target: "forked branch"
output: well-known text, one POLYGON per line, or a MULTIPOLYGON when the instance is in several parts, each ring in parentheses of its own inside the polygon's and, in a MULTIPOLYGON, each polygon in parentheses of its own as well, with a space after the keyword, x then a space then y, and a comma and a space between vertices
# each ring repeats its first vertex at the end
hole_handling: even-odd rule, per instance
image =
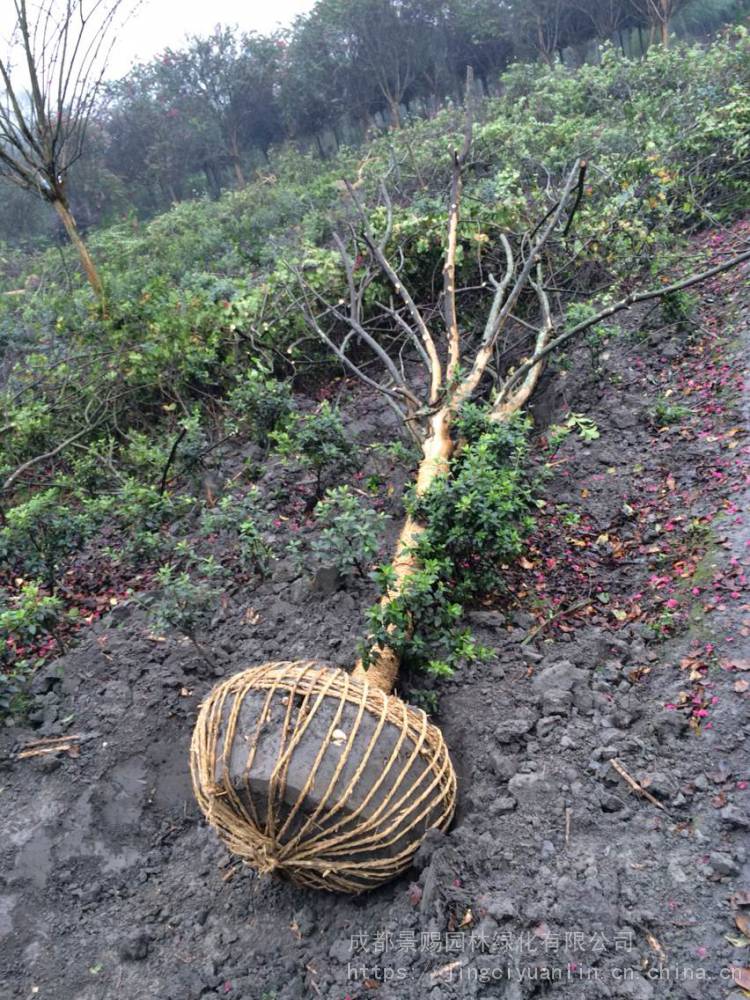
MULTIPOLYGON (((467 331, 462 336, 458 314, 456 273, 461 215, 462 182, 471 147, 471 72, 467 77, 467 124, 463 149, 453 152, 443 275, 442 331, 433 331, 425 316, 438 314, 435 308, 426 313, 402 280, 403 250, 397 247, 398 265, 389 257, 393 228, 393 208, 384 183, 380 193, 386 209, 386 226, 379 240, 352 185, 346 185, 362 232, 351 231, 355 251, 361 239, 369 258, 353 256, 340 236, 336 238, 347 288, 347 299, 329 303, 299 275, 303 315, 312 329, 355 375, 384 395, 422 446, 422 458, 414 485, 417 495, 425 494, 437 476, 448 475, 455 444, 452 427, 460 407, 478 393, 487 373, 492 373, 495 398, 489 414, 495 421, 505 421, 528 404, 537 385, 547 357, 577 335, 629 306, 694 285, 750 259, 750 250, 708 270, 657 289, 633 293, 556 337, 556 324, 545 283, 543 257, 564 250, 565 240, 585 193, 586 160, 577 160, 566 176, 558 198, 541 220, 521 238, 515 251, 506 235, 499 236, 506 266, 502 278, 489 275, 492 297, 482 335, 475 340, 467 331), (533 337, 532 356, 504 374, 489 368, 500 338, 510 325, 533 337), (415 349, 414 361, 426 367, 430 391, 420 403, 420 392, 409 366, 396 366, 391 353, 395 340, 415 349), (379 275, 401 304, 377 302, 378 314, 367 314, 365 293, 379 275), (383 371, 383 380, 374 379, 349 351, 355 341, 364 346, 383 371), (517 314, 519 301, 530 293, 537 306, 522 321, 517 314), (462 354, 472 353, 473 358, 462 376, 462 354), (383 319, 391 321, 384 330, 383 319)), ((400 594, 417 565, 415 551, 423 526, 408 516, 399 537, 392 564, 394 583, 381 600, 385 606, 400 594)), ((367 666, 360 662, 354 673, 389 692, 398 674, 398 656, 391 647, 379 647, 367 666)))

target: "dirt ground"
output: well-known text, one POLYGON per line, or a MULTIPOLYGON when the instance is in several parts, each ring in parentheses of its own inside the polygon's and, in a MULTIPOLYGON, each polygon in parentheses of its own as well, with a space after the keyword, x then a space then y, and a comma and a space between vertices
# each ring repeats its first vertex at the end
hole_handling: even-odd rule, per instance
MULTIPOLYGON (((750 907, 750 764, 747 709, 750 674, 750 595, 745 574, 750 554, 750 387, 746 371, 750 332, 750 296, 737 272, 702 290, 699 329, 661 328, 643 315, 605 349, 598 372, 582 347, 570 369, 549 373, 537 410, 536 454, 546 459, 544 429, 571 411, 594 421, 600 437, 586 442, 574 428, 551 457, 552 475, 536 489, 544 504, 524 558, 509 571, 509 595, 467 616, 494 658, 438 683, 440 723, 459 772, 460 807, 450 832, 428 836, 412 872, 369 895, 354 898, 303 891, 237 866, 201 820, 190 791, 186 754, 198 703, 218 677, 264 660, 309 657, 350 666, 372 592, 366 584, 345 589, 327 573, 304 578, 285 560, 258 589, 230 594, 207 639, 219 664, 212 670, 177 636, 152 637, 137 603, 123 602, 85 632, 76 648, 36 676, 30 720, 0 732, 0 995, 9 1000, 191 1000, 219 997, 229 1000, 527 998, 739 998, 749 956, 750 907), (18 757, 32 740, 75 735, 71 753, 18 757), (688 408, 662 428, 655 417, 660 402, 688 408)), ((360 437, 388 436, 376 403, 360 398, 355 404, 360 437)), ((281 469, 271 464, 260 486, 282 510, 281 469)), ((709 241, 717 255, 750 231, 742 225, 709 241)), ((397 489, 405 473, 373 456, 397 489)), ((405 687, 417 699, 426 682, 407 677, 405 687)))

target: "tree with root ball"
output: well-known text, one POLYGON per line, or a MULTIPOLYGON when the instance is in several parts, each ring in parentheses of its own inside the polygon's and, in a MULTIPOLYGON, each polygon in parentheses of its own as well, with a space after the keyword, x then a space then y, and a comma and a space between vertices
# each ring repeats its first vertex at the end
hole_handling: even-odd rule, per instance
MULTIPOLYGON (((428 829, 448 827, 456 803, 456 777, 443 736, 424 714, 391 694, 399 676, 399 654, 386 635, 349 674, 314 660, 269 663, 246 670, 218 685, 203 702, 193 735, 191 765, 195 792, 202 811, 230 850, 262 873, 273 872, 304 886, 355 893, 371 889, 408 868, 428 829)), ((472 147, 471 72, 467 80, 467 121, 462 149, 453 152, 440 308, 421 309, 402 277, 404 254, 392 251, 392 204, 384 181, 380 188, 385 224, 378 236, 353 186, 348 186, 352 215, 347 236, 335 235, 347 293, 337 301, 325 301, 299 270, 298 303, 308 325, 346 368, 395 409, 422 451, 414 491, 419 499, 438 478, 451 475, 450 461, 458 446, 456 427, 461 407, 474 398, 488 398, 491 421, 508 422, 531 399, 549 355, 577 336, 630 306, 692 285, 750 258, 750 250, 706 271, 651 289, 632 292, 560 332, 551 306, 545 270, 549 261, 575 256, 572 229, 585 192, 586 161, 572 163, 542 220, 518 237, 500 236, 504 273, 487 278, 490 300, 482 330, 462 329, 457 306, 457 253, 464 177, 472 147), (502 368, 498 344, 510 330, 528 347, 526 357, 516 354, 514 367, 502 368), (389 301, 379 302, 376 320, 366 306, 366 292, 378 282, 389 291, 389 301), (523 321, 516 312, 523 301, 523 321), (391 322, 384 335, 384 316, 391 322)), ((414 516, 408 516, 398 538, 383 607, 397 599, 418 567, 416 546, 426 527, 414 516)))

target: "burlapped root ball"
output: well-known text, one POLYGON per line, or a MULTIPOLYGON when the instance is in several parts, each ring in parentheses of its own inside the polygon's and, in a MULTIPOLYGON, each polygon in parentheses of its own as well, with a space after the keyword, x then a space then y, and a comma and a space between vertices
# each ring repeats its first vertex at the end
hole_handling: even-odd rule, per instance
POLYGON ((456 776, 441 733, 422 712, 343 671, 312 661, 270 663, 246 670, 219 684, 201 706, 191 745, 191 769, 195 793, 202 812, 229 849, 262 873, 273 871, 302 886, 357 893, 374 888, 408 868, 427 830, 447 827, 455 808, 456 776))

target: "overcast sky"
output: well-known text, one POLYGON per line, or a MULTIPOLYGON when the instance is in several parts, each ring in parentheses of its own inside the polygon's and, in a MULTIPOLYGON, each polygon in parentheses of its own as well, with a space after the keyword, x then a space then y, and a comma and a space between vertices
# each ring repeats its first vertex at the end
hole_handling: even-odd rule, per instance
POLYGON ((278 25, 289 25, 296 15, 307 11, 313 6, 314 0, 264 0, 177 0, 146 0, 119 33, 112 52, 108 77, 123 76, 134 63, 147 60, 167 47, 178 48, 187 35, 206 35, 218 24, 237 25, 243 30, 269 31, 278 25))

